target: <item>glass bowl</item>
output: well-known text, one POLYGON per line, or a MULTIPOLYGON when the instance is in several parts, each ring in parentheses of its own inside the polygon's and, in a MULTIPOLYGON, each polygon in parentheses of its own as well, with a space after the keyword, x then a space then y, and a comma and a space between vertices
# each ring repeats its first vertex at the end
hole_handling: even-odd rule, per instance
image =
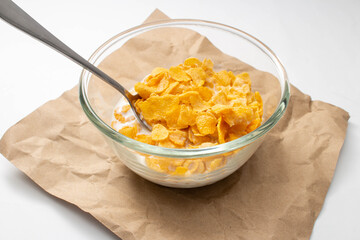
POLYGON ((264 113, 262 125, 255 130, 235 140, 222 144, 210 147, 195 149, 183 149, 167 148, 146 144, 129 138, 115 131, 110 125, 114 107, 122 97, 120 93, 106 84, 86 70, 81 73, 79 88, 81 106, 89 119, 100 131, 123 164, 140 176, 155 183, 166 186, 184 188, 199 187, 213 183, 226 177, 241 167, 252 155, 261 144, 267 134, 277 123, 285 112, 290 96, 288 78, 285 70, 280 61, 268 47, 256 38, 238 29, 218 23, 200 20, 182 19, 158 21, 141 25, 122 32, 110 39, 98 48, 88 60, 110 75, 128 89, 132 89, 135 83, 142 80, 156 67, 163 67, 167 68, 180 64, 188 57, 209 58, 214 62, 214 70, 230 70, 237 74, 245 71, 249 72, 252 82, 252 90, 260 92, 264 102, 264 113), (162 163, 167 163, 167 168, 173 168, 187 161, 190 170, 184 174, 178 174, 170 173, 161 167, 148 167, 147 159, 156 159, 162 163), (193 171, 194 166, 201 166, 205 170, 200 173, 193 171))

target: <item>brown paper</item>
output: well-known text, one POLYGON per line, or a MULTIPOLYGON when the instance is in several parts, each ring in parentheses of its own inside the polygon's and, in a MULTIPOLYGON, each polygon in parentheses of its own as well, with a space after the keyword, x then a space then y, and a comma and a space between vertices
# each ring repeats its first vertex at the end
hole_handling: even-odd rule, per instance
MULTIPOLYGON (((349 115, 342 109, 320 101, 315 101, 292 86, 292 96, 286 114, 276 127, 270 132, 259 149, 243 167, 227 178, 210 186, 194 189, 175 189, 158 186, 145 180, 128 170, 116 157, 99 132, 88 120, 81 108, 78 99, 78 86, 71 89, 58 98, 45 104, 12 127, 5 133, 0 143, 0 152, 16 166, 49 193, 75 205, 92 215, 117 235, 125 240, 140 239, 202 240, 217 239, 309 239, 315 220, 319 213, 332 178, 340 150, 344 141, 349 115)), ((152 20, 166 18, 160 11, 155 11, 149 19, 152 20)))

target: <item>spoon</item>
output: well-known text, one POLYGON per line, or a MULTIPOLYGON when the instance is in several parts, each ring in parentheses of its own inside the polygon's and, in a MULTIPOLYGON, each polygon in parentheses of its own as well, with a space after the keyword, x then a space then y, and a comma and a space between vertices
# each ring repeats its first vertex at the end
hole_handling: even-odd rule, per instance
POLYGON ((136 118, 142 126, 151 131, 151 127, 146 121, 141 118, 140 113, 137 112, 133 102, 140 98, 139 94, 133 95, 128 91, 120 84, 98 68, 86 60, 62 42, 42 26, 29 15, 14 3, 9 0, 0 0, 0 17, 11 25, 15 27, 56 50, 72 60, 73 61, 89 71, 120 92, 126 99, 129 103, 133 112, 134 112, 136 118))

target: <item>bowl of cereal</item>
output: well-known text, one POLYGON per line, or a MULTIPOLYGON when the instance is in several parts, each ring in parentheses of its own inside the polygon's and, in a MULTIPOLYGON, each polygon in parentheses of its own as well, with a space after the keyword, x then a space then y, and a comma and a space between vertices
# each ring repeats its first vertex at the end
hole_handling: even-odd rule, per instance
POLYGON ((85 114, 103 135, 122 163, 137 174, 150 181, 164 186, 186 188, 205 186, 223 179, 241 167, 253 154, 263 141, 267 134, 277 123, 285 112, 290 96, 288 79, 285 70, 280 61, 270 49, 256 38, 238 29, 218 23, 200 20, 178 19, 176 20, 164 20, 141 25, 118 34, 99 47, 91 57, 89 61, 107 73, 133 93, 141 96, 134 104, 146 122, 152 126, 152 131, 142 128, 135 119, 131 109, 120 93, 110 87, 86 70, 81 73, 79 88, 80 101, 85 114))

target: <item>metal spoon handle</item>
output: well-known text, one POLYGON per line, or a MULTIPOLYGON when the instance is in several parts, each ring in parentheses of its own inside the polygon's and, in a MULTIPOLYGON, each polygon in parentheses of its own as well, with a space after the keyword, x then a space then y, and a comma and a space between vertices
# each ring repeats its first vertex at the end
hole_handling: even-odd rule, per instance
POLYGON ((91 72, 115 88, 127 98, 131 97, 131 94, 122 86, 105 73, 90 63, 62 42, 42 26, 24 11, 13 2, 9 0, 0 0, 0 18, 1 18, 13 26, 19 29, 42 42, 58 51, 91 72))

